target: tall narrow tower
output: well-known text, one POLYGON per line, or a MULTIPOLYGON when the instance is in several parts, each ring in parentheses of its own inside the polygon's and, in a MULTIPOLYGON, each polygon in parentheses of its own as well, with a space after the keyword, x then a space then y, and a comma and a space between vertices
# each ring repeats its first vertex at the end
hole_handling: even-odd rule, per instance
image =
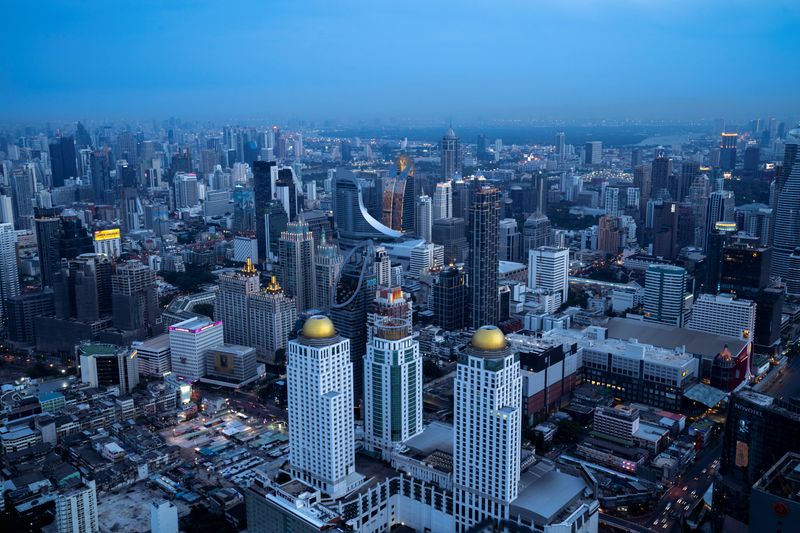
POLYGON ((441 142, 441 173, 440 177, 441 181, 452 181, 457 175, 460 176, 462 171, 461 165, 460 142, 458 137, 451 126, 444 135, 441 142))
POLYGON ((326 310, 330 309, 333 302, 336 281, 342 266, 344 259, 336 244, 327 242, 325 234, 323 231, 320 244, 316 248, 316 299, 316 306, 321 309, 326 310))
POLYGON ((498 290, 498 228, 500 209, 500 194, 497 188, 485 186, 474 193, 474 199, 469 211, 468 229, 470 246, 469 271, 471 322, 473 329, 485 324, 497 324, 499 317, 498 290))
POLYGON ((248 315, 248 296, 258 293, 260 287, 259 274, 248 257, 244 266, 241 271, 222 274, 219 279, 219 290, 217 294, 214 309, 215 318, 222 321, 225 325, 224 335, 226 343, 248 346, 252 346, 250 337, 248 315))
POLYGON ((298 338, 288 342, 287 357, 288 406, 290 441, 290 462, 292 475, 324 492, 334 499, 347 494, 360 480, 355 471, 354 417, 352 407, 353 383, 353 367, 350 361, 350 340, 339 336, 329 318, 319 315, 307 319, 298 338))
POLYGON ((483 326, 476 331, 470 343, 459 356, 454 387, 454 453, 453 470, 454 506, 457 533, 463 533, 487 518, 498 520, 508 518, 509 504, 517 497, 520 474, 521 407, 520 401, 522 383, 520 375, 519 357, 508 344, 502 332, 496 326, 483 326))
POLYGON ((282 233, 279 245, 279 253, 281 281, 287 295, 296 299, 298 313, 316 306, 316 278, 315 249, 313 235, 305 221, 288 222, 287 230, 282 233))
POLYGON ((418 342, 413 339, 410 320, 403 318, 380 317, 376 322, 372 338, 368 346, 364 362, 365 432, 365 444, 368 451, 381 452, 385 459, 396 444, 409 439, 422 431, 422 363, 418 342))

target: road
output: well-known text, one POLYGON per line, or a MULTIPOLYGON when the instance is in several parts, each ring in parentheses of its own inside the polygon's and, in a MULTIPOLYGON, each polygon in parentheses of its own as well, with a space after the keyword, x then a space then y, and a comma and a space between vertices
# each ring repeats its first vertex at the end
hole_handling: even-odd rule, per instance
POLYGON ((783 374, 761 392, 774 397, 787 399, 795 397, 800 397, 800 357, 794 355, 787 363, 783 370, 783 374))

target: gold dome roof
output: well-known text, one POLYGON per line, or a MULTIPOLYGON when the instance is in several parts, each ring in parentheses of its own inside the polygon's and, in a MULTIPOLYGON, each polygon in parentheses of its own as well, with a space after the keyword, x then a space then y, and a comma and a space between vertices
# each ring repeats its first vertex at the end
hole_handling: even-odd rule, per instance
POLYGON ((302 329, 302 335, 307 338, 314 339, 322 339, 334 337, 336 335, 336 331, 332 322, 328 317, 321 315, 316 315, 308 318, 305 322, 302 329))
POLYGON ((474 334, 471 341, 472 347, 479 350, 490 351, 497 351, 506 348, 506 340, 504 335, 500 329, 495 326, 481 326, 474 334))

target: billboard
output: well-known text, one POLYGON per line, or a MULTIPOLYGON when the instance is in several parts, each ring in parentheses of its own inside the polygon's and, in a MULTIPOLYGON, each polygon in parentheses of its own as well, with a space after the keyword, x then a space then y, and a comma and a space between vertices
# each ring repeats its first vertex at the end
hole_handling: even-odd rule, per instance
POLYGON ((120 239, 120 231, 119 227, 114 229, 100 230, 94 232, 94 241, 103 241, 115 239, 120 239))

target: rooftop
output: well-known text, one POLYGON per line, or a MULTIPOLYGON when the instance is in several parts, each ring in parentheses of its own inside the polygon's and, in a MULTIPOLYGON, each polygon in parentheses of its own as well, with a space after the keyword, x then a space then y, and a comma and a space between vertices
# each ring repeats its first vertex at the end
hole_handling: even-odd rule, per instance
POLYGON ((511 504, 511 513, 531 517, 539 524, 550 522, 576 499, 581 496, 586 488, 585 482, 580 478, 558 471, 552 465, 548 471, 542 472, 544 468, 541 461, 520 476, 519 496, 511 504))
POLYGON ((800 454, 791 452, 788 452, 771 468, 758 480, 754 486, 754 490, 759 490, 790 500, 800 503, 800 454))

